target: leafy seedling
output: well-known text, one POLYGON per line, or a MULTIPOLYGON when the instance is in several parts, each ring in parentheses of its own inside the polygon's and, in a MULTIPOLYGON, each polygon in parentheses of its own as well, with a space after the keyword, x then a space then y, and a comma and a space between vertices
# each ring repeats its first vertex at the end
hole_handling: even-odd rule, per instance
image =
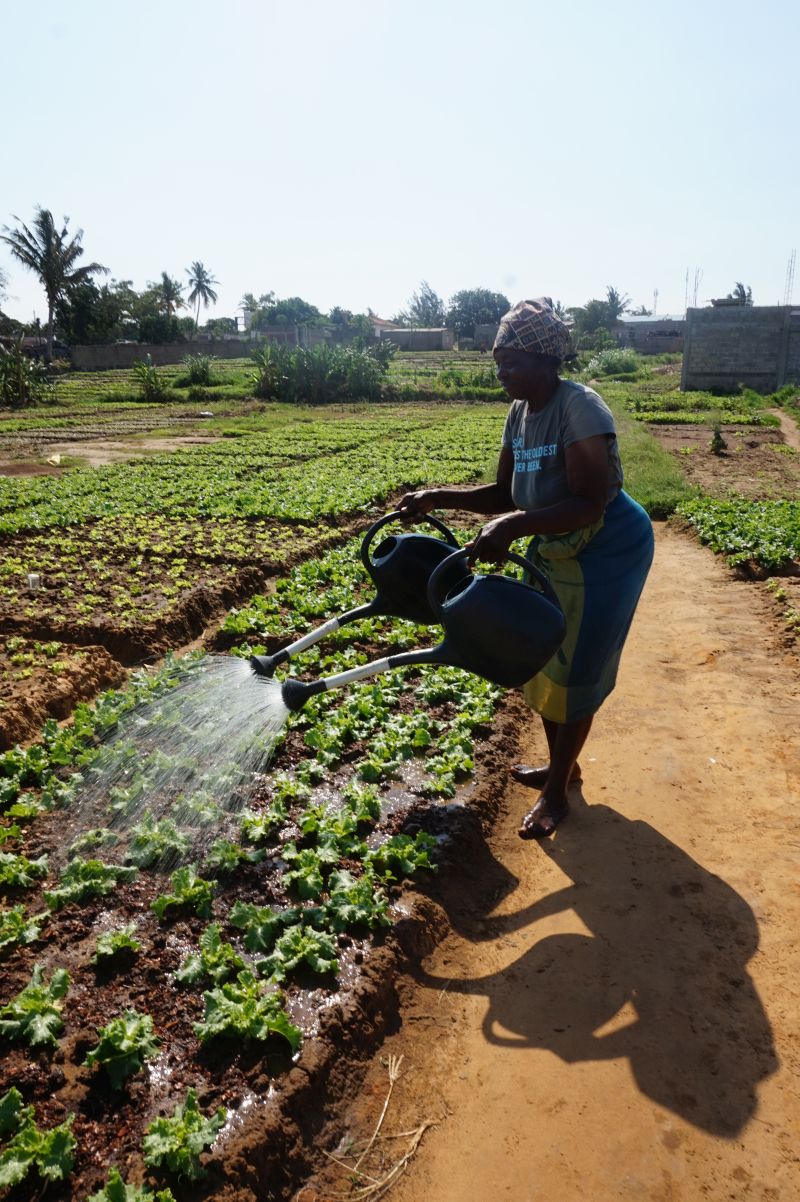
POLYGON ((138 868, 110 865, 96 859, 84 860, 76 856, 60 873, 61 885, 54 890, 44 892, 44 899, 50 909, 57 910, 73 902, 81 903, 95 896, 106 896, 114 890, 118 884, 128 882, 134 879, 138 872, 138 868))
POLYGON ((152 1016, 129 1009, 98 1030, 99 1041, 96 1047, 89 1051, 83 1063, 88 1067, 98 1063, 105 1071, 113 1089, 120 1089, 127 1078, 141 1069, 145 1060, 156 1056, 161 1042, 154 1036, 152 1016))
POLYGON ((165 1167, 177 1176, 193 1181, 203 1176, 205 1172, 200 1163, 200 1154, 212 1144, 226 1120, 226 1111, 223 1106, 206 1118, 199 1109, 195 1090, 189 1087, 184 1103, 178 1105, 171 1117, 159 1117, 153 1120, 146 1129, 142 1145, 145 1164, 149 1167, 165 1167))
POLYGON ((0 956, 13 947, 27 945, 40 938, 42 925, 47 921, 48 916, 45 912, 26 916, 24 905, 19 905, 6 910, 0 910, 0 956))
POLYGON ((190 954, 178 970, 175 979, 182 984, 193 984, 204 978, 209 978, 218 985, 246 967, 244 960, 238 954, 230 943, 221 940, 219 923, 211 923, 199 938, 199 954, 190 954))
POLYGON ((0 888, 29 888, 39 879, 46 875, 48 867, 48 859, 45 854, 35 860, 29 860, 23 855, 0 852, 0 888))
POLYGON ((100 966, 113 960, 125 957, 129 958, 137 954, 141 949, 141 943, 135 938, 136 924, 130 923, 113 930, 104 932, 98 936, 96 947, 92 962, 95 966, 100 966))
POLYGON ((388 910, 389 903, 383 889, 372 872, 367 869, 361 877, 356 878, 346 870, 332 872, 329 884, 329 899, 324 907, 333 930, 340 932, 361 927, 373 929, 392 925, 388 910))
POLYGON ((64 998, 70 985, 70 977, 66 969, 57 969, 53 971, 49 984, 44 983, 44 969, 39 963, 33 966, 30 984, 21 990, 14 999, 0 1009, 0 1035, 12 1040, 25 1039, 31 1047, 48 1044, 56 1047, 56 1036, 63 1028, 62 1012, 64 998))
POLYGON ((281 982, 291 973, 303 965, 318 974, 336 973, 339 967, 335 941, 330 934, 297 924, 286 929, 278 938, 272 954, 256 962, 257 970, 274 982, 281 982))
POLYGON ((125 1183, 118 1169, 111 1167, 106 1185, 99 1191, 89 1197, 86 1202, 175 1202, 174 1195, 170 1189, 154 1191, 135 1185, 125 1183))
POLYGON ((275 1034, 287 1040, 293 1054, 299 1049, 302 1034, 290 1021, 282 1005, 282 996, 277 992, 267 992, 251 971, 243 969, 236 978, 204 994, 205 1006, 204 1021, 193 1025, 195 1032, 203 1043, 219 1037, 265 1041, 275 1034))
POLYGON ((22 1106, 22 1095, 13 1086, 0 1101, 0 1136, 13 1132, 12 1137, 0 1155, 0 1188, 11 1188, 24 1181, 33 1168, 46 1181, 64 1181, 74 1168, 75 1138, 70 1130, 75 1116, 69 1115, 65 1122, 48 1130, 41 1130, 35 1122, 33 1106, 22 1106))
POLYGON ((160 921, 164 922, 169 909, 189 909, 201 917, 210 919, 212 911, 213 891, 214 882, 200 878, 194 865, 188 865, 176 870, 170 877, 172 892, 161 895, 150 905, 160 921))
POLYGON ((146 868, 178 861, 185 856, 189 846, 189 836, 181 833, 170 819, 156 820, 152 813, 148 813, 132 830, 132 838, 125 859, 141 868, 146 868))
POLYGON ((393 836, 377 848, 369 851, 365 858, 365 863, 373 868, 376 874, 386 882, 411 876, 420 869, 435 870, 436 866, 431 862, 430 855, 436 846, 436 839, 420 830, 413 838, 402 834, 393 836))
POLYGON ((204 869, 216 872, 223 875, 230 875, 237 871, 243 864, 249 864, 261 862, 264 858, 265 853, 263 849, 247 850, 240 845, 225 839, 218 839, 211 846, 204 862, 204 869))

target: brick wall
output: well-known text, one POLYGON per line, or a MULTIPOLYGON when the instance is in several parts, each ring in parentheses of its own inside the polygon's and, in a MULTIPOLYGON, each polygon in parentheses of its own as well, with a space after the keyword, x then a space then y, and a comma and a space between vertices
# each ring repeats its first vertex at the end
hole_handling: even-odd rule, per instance
POLYGON ((683 390, 733 390, 742 385, 763 393, 773 392, 787 383, 800 383, 800 310, 785 306, 732 306, 688 310, 681 386, 683 390))

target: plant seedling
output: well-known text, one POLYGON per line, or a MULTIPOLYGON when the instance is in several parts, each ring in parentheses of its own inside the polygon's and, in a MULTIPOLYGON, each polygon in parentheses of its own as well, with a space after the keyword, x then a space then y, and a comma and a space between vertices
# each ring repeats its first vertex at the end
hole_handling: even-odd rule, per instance
POLYGON ((154 1191, 135 1185, 125 1183, 118 1169, 111 1167, 106 1185, 99 1191, 89 1197, 87 1202, 176 1202, 171 1190, 167 1188, 162 1190, 154 1191))
POLYGON ((205 1043, 218 1036, 265 1041, 273 1035, 280 1035, 289 1043, 292 1053, 298 1050, 302 1038, 301 1033, 290 1021, 282 1005, 282 996, 276 992, 266 992, 252 972, 244 970, 237 975, 236 979, 204 994, 205 1004, 205 1020, 194 1025, 195 1034, 205 1043))
POLYGON ((204 1175, 205 1171, 200 1164, 199 1157, 202 1151, 211 1145, 225 1122, 227 1111, 221 1106, 213 1115, 205 1117, 199 1109, 195 1090, 189 1087, 184 1103, 178 1105, 171 1117, 160 1117, 153 1120, 146 1129, 142 1145, 145 1164, 151 1167, 165 1167, 178 1176, 193 1181, 204 1175))
POLYGON ((104 932, 98 936, 95 953, 91 961, 96 967, 116 958, 136 955, 141 949, 141 944, 135 937, 136 926, 133 922, 112 930, 104 932))
POLYGON ((189 865, 178 869, 171 875, 170 882, 173 892, 159 896, 151 905, 159 920, 163 922, 169 909, 190 909, 199 916, 205 918, 211 918, 214 882, 199 877, 195 866, 189 865))
POLYGON ((0 1035, 12 1039, 24 1039, 33 1047, 46 1044, 57 1046, 56 1035, 64 1028, 61 1013, 63 1004, 62 999, 66 996, 70 983, 70 977, 66 969, 53 970, 49 985, 44 983, 44 969, 39 963, 33 966, 30 984, 22 989, 16 997, 0 1009, 0 1035))
POLYGON ((106 1070, 112 1089, 120 1089, 127 1078, 141 1069, 145 1060, 157 1054, 161 1042, 154 1036, 152 1016, 128 1009, 98 1030, 99 1041, 95 1048, 89 1051, 83 1063, 87 1068, 97 1063, 106 1070))
POLYGON ((0 1100, 0 1138, 13 1131, 12 1137, 0 1155, 0 1188, 11 1188, 25 1180, 32 1168, 46 1181, 63 1181, 70 1174, 74 1165, 75 1138, 70 1129, 75 1116, 70 1114, 64 1123, 45 1131, 41 1130, 34 1121, 33 1106, 22 1106, 22 1095, 14 1086, 0 1100))
POLYGON ((235 950, 232 945, 221 940, 219 923, 211 923, 202 934, 199 941, 200 952, 196 955, 189 955, 177 972, 175 979, 182 984, 193 984, 207 976, 217 985, 245 968, 245 963, 235 950))

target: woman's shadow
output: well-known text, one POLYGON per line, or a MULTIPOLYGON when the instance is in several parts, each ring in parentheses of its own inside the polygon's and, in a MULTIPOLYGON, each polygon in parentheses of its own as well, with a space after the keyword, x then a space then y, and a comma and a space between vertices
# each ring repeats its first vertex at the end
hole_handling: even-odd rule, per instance
MULTIPOLYGON (((756 1086, 778 1067, 769 1023, 746 966, 759 945, 756 918, 747 903, 729 886, 645 822, 627 819, 606 805, 587 806, 578 789, 571 790, 572 815, 551 841, 531 846, 531 856, 546 854, 572 883, 515 913, 475 922, 472 915, 445 901, 451 921, 469 939, 493 939, 533 927, 537 921, 571 908, 592 934, 553 934, 540 939, 508 968, 483 978, 441 981, 421 972, 420 978, 431 985, 488 997, 484 1029, 487 1040, 506 1047, 547 1048, 566 1062, 626 1058, 639 1088, 648 1097, 706 1131, 730 1138, 742 1130, 757 1108, 756 1086)), ((515 882, 485 847, 485 879, 504 880, 507 894, 515 882)))

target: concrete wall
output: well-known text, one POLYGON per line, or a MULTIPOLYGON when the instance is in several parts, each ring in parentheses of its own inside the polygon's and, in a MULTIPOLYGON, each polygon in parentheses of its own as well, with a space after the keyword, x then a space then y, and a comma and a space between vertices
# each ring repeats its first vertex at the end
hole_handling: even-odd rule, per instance
POLYGON ((447 328, 413 329, 381 330, 381 339, 392 341, 400 350, 417 351, 452 350, 454 346, 454 330, 447 328))
POLYGON ((292 346, 300 345, 314 347, 328 341, 328 332, 320 327, 292 326, 270 327, 253 336, 252 340, 238 339, 197 340, 167 344, 121 343, 102 345, 75 346, 71 348, 71 361, 76 370, 89 371, 131 368, 135 361, 143 360, 148 353, 156 366, 178 364, 189 354, 212 355, 219 359, 246 358, 265 341, 292 346))
POLYGON ((800 383, 800 309, 784 306, 736 306, 688 309, 681 386, 682 390, 733 390, 742 385, 763 393, 772 393, 787 383, 800 383))
POLYGON ((198 341, 169 344, 121 343, 102 345, 72 346, 71 359, 75 370, 87 371, 130 368, 135 361, 144 359, 148 353, 156 366, 180 363, 186 355, 193 354, 213 355, 219 359, 246 358, 251 353, 252 345, 248 341, 228 340, 198 341))
POLYGON ((491 351, 499 328, 499 323, 488 323, 484 324, 477 324, 474 328, 474 334, 473 336, 475 348, 480 349, 483 345, 487 351, 491 351))
POLYGON ((659 319, 655 318, 651 321, 637 321, 627 322, 623 320, 618 323, 616 330, 620 347, 629 347, 643 354, 655 354, 682 351, 684 346, 685 319, 659 319))

